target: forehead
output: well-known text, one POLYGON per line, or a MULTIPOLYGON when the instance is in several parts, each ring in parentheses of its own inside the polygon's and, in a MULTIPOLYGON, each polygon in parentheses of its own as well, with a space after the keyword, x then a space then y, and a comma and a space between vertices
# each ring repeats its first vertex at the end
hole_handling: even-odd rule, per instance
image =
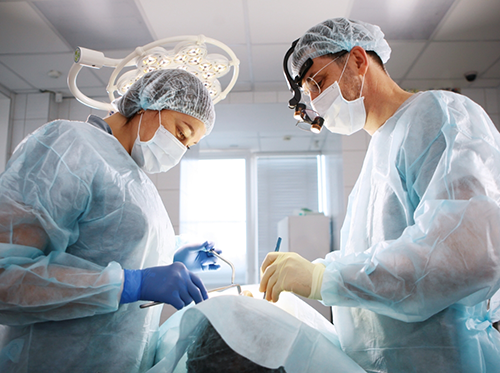
POLYGON ((193 135, 202 137, 206 131, 206 127, 204 123, 200 120, 189 115, 182 113, 176 111, 166 110, 170 116, 174 119, 176 123, 183 123, 190 126, 193 131, 193 135))

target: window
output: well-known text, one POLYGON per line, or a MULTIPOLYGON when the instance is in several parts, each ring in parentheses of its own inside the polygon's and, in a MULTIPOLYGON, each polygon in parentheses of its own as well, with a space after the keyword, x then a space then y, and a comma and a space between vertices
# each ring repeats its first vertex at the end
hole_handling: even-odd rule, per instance
MULTIPOLYGON (((236 270, 235 282, 242 284, 246 282, 247 240, 247 200, 246 159, 202 159, 192 160, 186 159, 181 164, 180 233, 182 241, 189 242, 200 242, 206 240, 214 241, 216 248, 221 249, 223 257, 232 262, 236 270)), ((231 280, 231 268, 225 263, 221 262, 221 269, 217 271, 208 271, 199 274, 207 288, 229 285, 231 280)))
POLYGON ((267 253, 274 250, 278 234, 277 230, 278 222, 284 218, 293 214, 295 210, 305 208, 315 211, 323 211, 319 204, 318 185, 324 184, 319 180, 319 157, 315 156, 277 156, 261 157, 257 158, 258 228, 258 264, 262 263, 267 253))

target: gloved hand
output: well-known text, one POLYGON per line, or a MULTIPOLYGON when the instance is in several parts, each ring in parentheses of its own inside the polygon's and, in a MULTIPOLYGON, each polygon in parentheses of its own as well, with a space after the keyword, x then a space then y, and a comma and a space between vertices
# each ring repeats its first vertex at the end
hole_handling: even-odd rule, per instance
POLYGON ((179 310, 192 302, 200 303, 208 298, 207 290, 198 276, 188 271, 182 263, 173 263, 172 265, 153 267, 140 270, 130 270, 124 269, 124 275, 125 279, 120 304, 134 302, 139 300, 150 301, 155 301, 170 304, 179 310))
MULTIPOLYGON (((214 243, 207 241, 201 244, 191 244, 180 247, 176 252, 174 256, 174 262, 181 262, 191 271, 196 271, 216 270, 221 267, 217 262, 218 258, 208 251, 214 247, 214 243)), ((221 254, 223 251, 215 249, 215 253, 221 254)))
POLYGON ((265 299, 277 302, 282 291, 290 291, 296 294, 314 299, 321 299, 321 287, 325 266, 319 263, 315 264, 308 261, 296 253, 292 252, 282 253, 272 252, 267 255, 261 267, 263 273, 260 284, 259 291, 267 293, 265 299))

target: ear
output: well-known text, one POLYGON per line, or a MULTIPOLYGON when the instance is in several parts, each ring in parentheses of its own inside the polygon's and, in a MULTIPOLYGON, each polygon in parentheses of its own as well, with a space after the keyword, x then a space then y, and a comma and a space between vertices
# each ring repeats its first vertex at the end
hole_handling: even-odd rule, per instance
POLYGON ((352 67, 357 70, 358 74, 361 75, 365 75, 367 70, 370 63, 369 57, 365 50, 362 47, 356 46, 351 49, 350 55, 351 54, 350 60, 352 61, 353 65, 352 67))

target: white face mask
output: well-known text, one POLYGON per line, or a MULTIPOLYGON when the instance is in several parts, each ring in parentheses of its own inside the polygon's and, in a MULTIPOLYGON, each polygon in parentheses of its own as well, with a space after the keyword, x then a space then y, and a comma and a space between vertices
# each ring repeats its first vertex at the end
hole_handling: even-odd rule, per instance
POLYGON ((179 141, 173 134, 161 125, 161 114, 159 111, 160 124, 158 129, 151 140, 145 142, 141 142, 139 133, 142 120, 142 113, 140 119, 138 133, 131 152, 131 156, 141 169, 149 173, 154 173, 165 172, 177 165, 187 150, 186 146, 179 141))
MULTIPOLYGON (((366 113, 364 103, 364 97, 361 97, 364 81, 364 75, 361 87, 360 97, 352 101, 347 101, 342 95, 338 82, 335 82, 311 102, 313 108, 324 120, 324 124, 330 132, 346 135, 350 135, 358 131, 363 128, 366 122, 366 113)), ((344 72, 343 70, 339 82, 344 72)))

